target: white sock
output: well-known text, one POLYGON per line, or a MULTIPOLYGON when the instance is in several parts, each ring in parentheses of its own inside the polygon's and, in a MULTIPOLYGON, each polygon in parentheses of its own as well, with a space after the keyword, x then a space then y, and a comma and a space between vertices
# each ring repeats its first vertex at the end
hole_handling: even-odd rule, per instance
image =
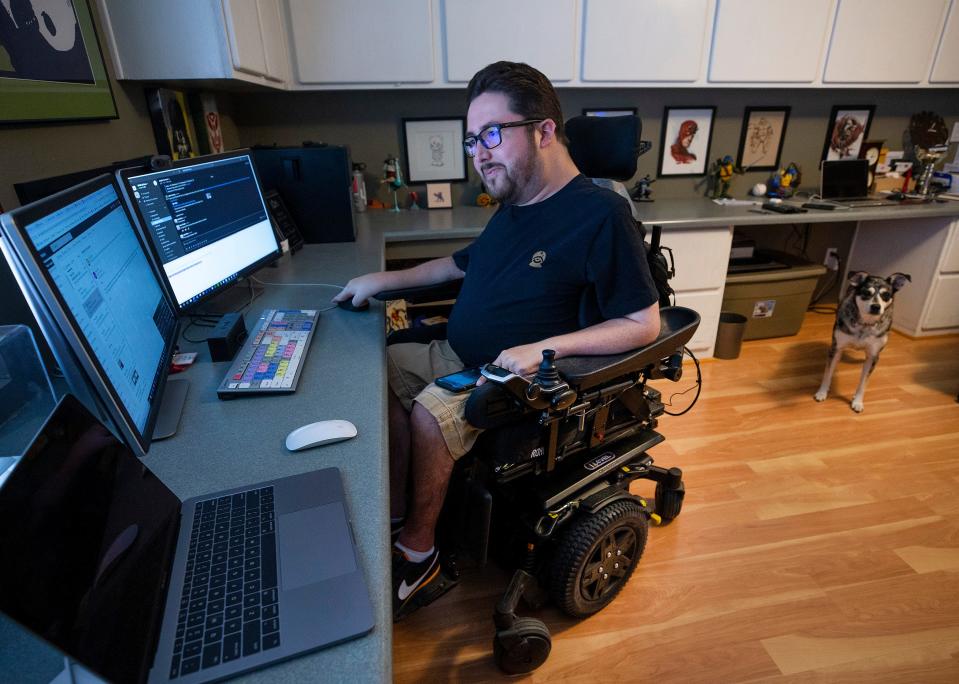
POLYGON ((419 563, 425 560, 434 553, 435 547, 431 547, 428 551, 416 551, 409 548, 397 541, 394 544, 398 549, 402 551, 411 562, 419 563))

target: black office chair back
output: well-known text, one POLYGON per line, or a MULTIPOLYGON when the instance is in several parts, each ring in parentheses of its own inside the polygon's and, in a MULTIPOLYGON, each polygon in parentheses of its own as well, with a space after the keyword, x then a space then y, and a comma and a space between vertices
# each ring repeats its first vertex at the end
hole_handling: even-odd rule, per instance
POLYGON ((638 158, 643 150, 640 138, 642 127, 640 118, 634 114, 629 116, 603 117, 579 116, 570 118, 566 123, 566 134, 569 140, 568 149, 575 164, 584 175, 591 178, 604 178, 624 182, 629 180, 636 174, 638 158))

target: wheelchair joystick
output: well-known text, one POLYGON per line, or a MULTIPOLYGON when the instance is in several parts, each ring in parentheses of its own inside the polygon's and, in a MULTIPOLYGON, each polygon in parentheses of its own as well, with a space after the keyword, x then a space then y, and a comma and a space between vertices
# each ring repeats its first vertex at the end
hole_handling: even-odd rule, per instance
POLYGON ((546 349, 542 351, 543 358, 533 382, 545 389, 549 389, 561 383, 559 373, 555 365, 555 350, 550 349, 546 349))

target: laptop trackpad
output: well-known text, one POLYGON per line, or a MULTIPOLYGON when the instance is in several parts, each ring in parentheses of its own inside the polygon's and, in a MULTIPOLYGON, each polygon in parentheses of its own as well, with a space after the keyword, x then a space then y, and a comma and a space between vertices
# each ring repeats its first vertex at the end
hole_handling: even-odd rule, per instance
POLYGON ((344 509, 340 501, 279 516, 278 530, 280 551, 279 555, 282 589, 287 591, 354 571, 356 567, 352 542, 344 509))

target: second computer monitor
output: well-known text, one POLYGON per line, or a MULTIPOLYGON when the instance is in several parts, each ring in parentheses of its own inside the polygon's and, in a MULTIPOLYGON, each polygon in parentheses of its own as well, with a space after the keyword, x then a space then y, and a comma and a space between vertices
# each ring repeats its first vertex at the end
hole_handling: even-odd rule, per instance
POLYGON ((171 296, 182 312, 190 309, 280 256, 281 250, 268 215, 249 153, 244 151, 180 161, 167 169, 149 173, 127 170, 119 172, 120 179, 143 228, 158 266, 165 275, 171 296))

